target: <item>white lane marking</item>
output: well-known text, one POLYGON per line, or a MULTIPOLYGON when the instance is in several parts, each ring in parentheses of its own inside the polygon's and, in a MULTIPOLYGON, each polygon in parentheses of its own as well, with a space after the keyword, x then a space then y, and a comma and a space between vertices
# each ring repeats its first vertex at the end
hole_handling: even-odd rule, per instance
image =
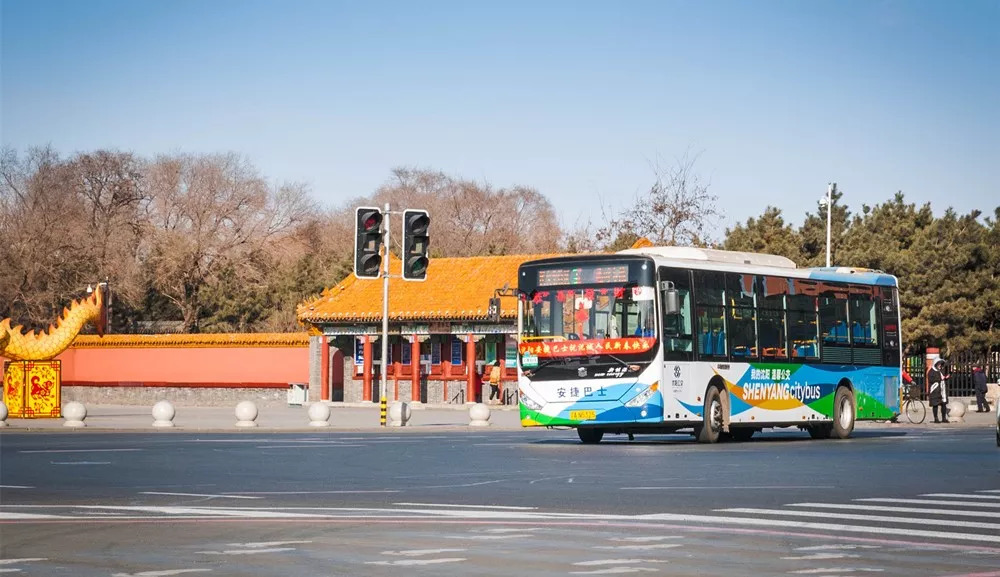
POLYGON ((642 542, 683 539, 683 536, 637 536, 635 537, 618 537, 608 539, 611 541, 642 542))
POLYGON ((845 553, 826 553, 818 552, 813 554, 798 556, 788 556, 780 557, 780 559, 787 560, 827 560, 849 558, 859 558, 861 555, 845 553))
POLYGON ((25 563, 40 561, 47 561, 49 558, 17 558, 13 559, 0 559, 0 565, 18 564, 25 563))
POLYGON ((852 533, 864 533, 882 535, 896 535, 936 539, 965 540, 995 543, 1000 543, 1000 535, 987 535, 924 530, 908 528, 860 526, 772 519, 741 518, 705 515, 667 514, 651 514, 635 516, 635 520, 654 520, 680 522, 719 523, 756 526, 791 528, 852 533))
MULTIPOLYGON (((991 519, 995 519, 997 516, 995 512, 982 511, 964 511, 939 509, 865 505, 864 511, 876 511, 906 513, 915 513, 929 515, 941 515, 967 517, 983 517, 991 519)), ((823 508, 834 509, 845 509, 854 511, 858 511, 858 506, 850 504, 818 503, 793 503, 785 506, 798 507, 823 508)))
POLYGON ((309 544, 314 541, 309 540, 299 540, 295 541, 283 541, 261 542, 231 543, 227 544, 228 546, 250 548, 267 548, 298 544, 309 544))
POLYGON ((301 495, 324 494, 367 494, 390 493, 398 493, 402 491, 398 490, 325 490, 323 491, 247 491, 232 494, 251 495, 301 495))
POLYGON ((104 452, 129 452, 142 451, 145 449, 137 448, 110 448, 108 449, 62 449, 40 450, 20 450, 19 453, 27 454, 40 453, 81 453, 104 452))
POLYGON ((489 528, 481 530, 481 532, 488 533, 518 533, 536 531, 542 529, 537 527, 519 527, 517 528, 489 528))
POLYGON ((537 507, 517 506, 478 505, 460 504, 423 503, 411 502, 394 502, 393 505, 402 506, 415 506, 438 507, 469 508, 481 508, 501 510, 537 510, 537 507))
POLYGON ((794 548, 797 551, 814 551, 837 550, 873 549, 879 549, 883 547, 879 545, 859 544, 829 544, 827 545, 806 546, 794 548))
POLYGON ((145 571, 132 574, 126 573, 120 573, 112 574, 112 577, 165 577, 187 573, 206 572, 211 572, 213 569, 201 568, 194 568, 192 569, 181 569, 152 571, 145 571))
POLYGON ((1000 524, 988 523, 907 517, 820 512, 794 511, 779 509, 745 508, 716 509, 717 512, 774 515, 804 517, 817 517, 833 519, 839 519, 926 525, 950 527, 957 527, 983 529, 994 529, 1000 532, 1000 524))
POLYGON ((498 479, 496 480, 486 481, 470 483, 445 485, 425 486, 419 487, 419 489, 430 489, 453 488, 459 488, 480 486, 485 485, 494 484, 502 482, 502 480, 498 479))
POLYGON ((454 539, 490 540, 499 540, 523 538, 533 537, 533 535, 526 533, 508 533, 506 534, 476 535, 449 535, 445 538, 454 539))
POLYGON ((600 549, 629 550, 642 550, 665 549, 680 547, 682 544, 674 543, 654 543, 650 544, 617 545, 603 546, 596 546, 593 548, 600 549))
POLYGON ((261 509, 198 507, 162 506, 130 506, 76 505, 71 508, 94 510, 123 511, 177 515, 212 516, 258 518, 323 518, 327 515, 321 514, 283 512, 275 510, 261 509))
POLYGON ((668 563, 668 560, 650 559, 600 559, 594 560, 575 562, 572 565, 583 566, 619 565, 637 563, 635 564, 650 563, 668 563))
POLYGON ((952 501, 925 499, 882 498, 860 498, 853 501, 866 502, 880 502, 897 503, 914 504, 937 505, 962 506, 981 508, 1000 508, 1000 503, 985 503, 970 501, 952 501))
POLYGON ((261 499, 264 497, 235 495, 219 494, 198 494, 190 493, 168 492, 145 491, 138 494, 151 495, 176 496, 197 497, 220 498, 247 499, 261 499))
POLYGON ((110 462, 92 461, 65 462, 59 462, 51 461, 50 464, 55 465, 107 465, 111 464, 110 462))
POLYGON ((216 551, 209 550, 207 551, 199 551, 196 553, 214 555, 247 555, 284 552, 297 550, 293 547, 276 547, 274 548, 244 549, 236 549, 216 551))
POLYGON ((937 497, 960 498, 983 499, 1000 499, 1000 495, 989 495, 967 494, 941 493, 932 493, 930 494, 921 494, 920 497, 937 497))
POLYGON ((623 574, 643 572, 656 572, 658 569, 643 567, 611 567, 613 568, 599 569, 591 571, 573 571, 569 574, 584 575, 618 574, 623 574))
POLYGON ((834 574, 860 572, 882 572, 885 570, 881 568, 847 567, 837 567, 835 568, 820 568, 789 571, 789 573, 796 574, 834 574))
POLYGON ((0 485, 0 488, 5 489, 33 489, 36 487, 32 486, 31 486, 9 485, 0 485))
POLYGON ((382 555, 399 556, 419 556, 452 552, 461 552, 466 551, 466 549, 460 548, 440 548, 438 549, 425 549, 411 550, 389 551, 383 551, 382 555))
MULTIPOLYGON (((25 520, 32 519, 66 519, 71 517, 60 515, 37 514, 12 512, 8 511, 0 511, 0 519, 7 520, 17 520, 21 519, 25 520)), ((1 559, 0 563, 4 563, 1 559)))
POLYGON ((466 558, 440 558, 438 559, 406 559, 390 561, 369 561, 365 564, 388 566, 408 566, 425 565, 460 562, 466 561, 466 558))
POLYGON ((834 486, 812 486, 782 485, 765 485, 761 486, 748 486, 744 487, 736 486, 652 486, 620 487, 620 490, 700 490, 711 491, 727 489, 732 490, 736 489, 759 490, 804 489, 834 489, 834 486))
POLYGON ((363 447, 367 445, 359 444, 334 443, 324 444, 319 444, 309 443, 311 444, 287 445, 261 445, 254 448, 259 449, 292 449, 315 448, 346 447, 363 447))

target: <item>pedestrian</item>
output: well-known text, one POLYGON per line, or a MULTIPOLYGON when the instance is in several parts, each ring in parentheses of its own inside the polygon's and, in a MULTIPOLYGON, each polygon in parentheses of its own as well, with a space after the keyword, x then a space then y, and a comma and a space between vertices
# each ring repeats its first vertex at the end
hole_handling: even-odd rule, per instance
POLYGON ((942 359, 937 359, 933 365, 927 376, 927 380, 929 391, 929 402, 932 408, 935 423, 948 423, 947 414, 947 400, 946 381, 949 375, 945 374, 946 366, 946 362, 942 359), (940 421, 938 416, 939 408, 940 407, 941 416, 940 421))
POLYGON ((493 360, 489 374, 489 378, 490 392, 489 401, 493 404, 499 404, 501 398, 500 393, 501 371, 498 360, 493 360), (492 403, 494 399, 498 399, 496 403, 492 403))
POLYGON ((973 366, 972 379, 976 396, 977 408, 977 412, 990 412, 990 406, 986 398, 986 394, 988 390, 986 374, 978 362, 973 366))

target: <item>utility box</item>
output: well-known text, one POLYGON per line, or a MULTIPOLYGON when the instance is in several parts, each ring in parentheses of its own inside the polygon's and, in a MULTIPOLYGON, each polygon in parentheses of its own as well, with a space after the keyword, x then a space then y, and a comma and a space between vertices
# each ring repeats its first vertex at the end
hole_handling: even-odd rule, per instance
POLYGON ((301 405, 308 401, 308 383, 289 383, 289 387, 287 395, 287 401, 289 405, 301 405))

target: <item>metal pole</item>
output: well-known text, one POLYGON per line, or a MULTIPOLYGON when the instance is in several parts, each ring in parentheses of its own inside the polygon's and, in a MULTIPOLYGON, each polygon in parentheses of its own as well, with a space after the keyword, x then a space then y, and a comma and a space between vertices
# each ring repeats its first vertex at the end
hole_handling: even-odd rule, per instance
POLYGON ((826 239, 826 266, 831 267, 831 244, 832 208, 833 194, 836 190, 836 183, 830 183, 828 187, 827 196, 827 216, 826 239))
POLYGON ((389 224, 390 206, 388 202, 384 206, 383 218, 384 234, 383 240, 384 254, 383 295, 381 360, 380 394, 380 427, 387 427, 387 376, 388 354, 388 312, 389 290, 390 228, 389 224))

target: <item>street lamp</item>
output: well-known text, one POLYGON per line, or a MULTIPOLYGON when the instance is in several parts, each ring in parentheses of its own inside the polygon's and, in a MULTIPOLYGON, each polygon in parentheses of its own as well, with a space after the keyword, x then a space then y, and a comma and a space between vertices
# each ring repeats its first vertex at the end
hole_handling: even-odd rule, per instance
POLYGON ((819 200, 820 205, 826 207, 827 214, 826 235, 826 266, 831 267, 831 222, 833 195, 836 191, 837 183, 830 183, 828 186, 827 194, 819 200))

